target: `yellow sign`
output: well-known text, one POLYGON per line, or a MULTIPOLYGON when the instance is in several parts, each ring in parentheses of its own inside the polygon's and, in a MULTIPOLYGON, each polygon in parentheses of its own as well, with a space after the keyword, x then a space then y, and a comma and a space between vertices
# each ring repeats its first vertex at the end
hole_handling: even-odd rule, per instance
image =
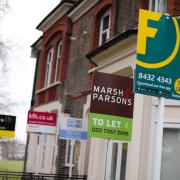
POLYGON ((176 79, 176 80, 174 84, 174 88, 176 93, 179 94, 180 94, 180 78, 176 79))

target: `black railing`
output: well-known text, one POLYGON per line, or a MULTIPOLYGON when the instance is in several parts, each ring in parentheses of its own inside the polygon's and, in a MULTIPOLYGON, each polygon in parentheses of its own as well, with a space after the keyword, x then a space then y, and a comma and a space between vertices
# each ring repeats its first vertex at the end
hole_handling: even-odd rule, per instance
POLYGON ((71 177, 70 177, 67 175, 48 174, 40 174, 28 173, 12 172, 4 172, 0 171, 0 180, 87 180, 87 177, 86 176, 74 175, 71 177))

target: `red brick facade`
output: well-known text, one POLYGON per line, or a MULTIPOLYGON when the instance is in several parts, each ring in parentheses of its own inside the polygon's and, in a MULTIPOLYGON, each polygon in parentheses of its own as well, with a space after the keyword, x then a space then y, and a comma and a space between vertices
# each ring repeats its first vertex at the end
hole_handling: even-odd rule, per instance
POLYGON ((148 11, 149 7, 149 0, 140 0, 139 3, 139 7, 143 9, 147 9, 148 11))
MULTIPOLYGON (((66 14, 50 27, 43 34, 41 46, 39 50, 38 69, 35 92, 36 90, 34 107, 49 103, 56 100, 63 104, 62 113, 69 113, 73 117, 82 118, 84 105, 86 102, 86 96, 89 91, 91 82, 91 78, 88 72, 90 68, 95 67, 95 64, 89 62, 86 56, 88 53, 99 47, 99 38, 100 20, 103 14, 109 9, 111 10, 110 37, 111 38, 130 29, 137 28, 138 14, 139 8, 148 9, 149 5, 149 0, 101 0, 73 23, 69 17, 68 18, 69 12, 66 14), (54 49, 54 54, 52 64, 50 87, 44 87, 45 76, 46 72, 47 56, 48 51, 52 46, 54 49), (60 41, 62 41, 61 58, 59 66, 58 79, 61 84, 53 84, 54 78, 57 46, 60 41)), ((64 160, 66 144, 66 140, 58 140, 58 155, 56 161, 57 169, 57 173, 62 173, 62 169, 68 170, 64 166, 64 160)), ((180 15, 180 0, 168 0, 168 12, 172 15, 180 15)), ((78 159, 80 148, 80 144, 75 144, 75 162, 73 170, 74 174, 78 174, 78 159)))
POLYGON ((173 16, 180 16, 180 1, 178 0, 168 0, 168 13, 173 16))
MULTIPOLYGON (((42 46, 40 51, 38 75, 37 78, 36 90, 40 90, 44 88, 45 77, 47 60, 47 55, 48 51, 52 46, 54 52, 51 71, 51 77, 50 84, 51 84, 55 83, 53 81, 54 79, 57 54, 56 55, 58 43, 61 41, 62 43, 61 55, 61 59, 59 65, 58 79, 61 83, 62 82, 64 81, 66 77, 66 73, 68 62, 68 56, 69 54, 67 50, 70 46, 70 40, 71 32, 72 26, 71 28, 71 23, 67 17, 67 15, 66 15, 60 19, 46 31, 43 35, 42 46)), ((37 93, 35 99, 35 106, 38 106, 42 104, 48 103, 52 101, 58 100, 60 95, 60 84, 53 86, 46 89, 37 93)))

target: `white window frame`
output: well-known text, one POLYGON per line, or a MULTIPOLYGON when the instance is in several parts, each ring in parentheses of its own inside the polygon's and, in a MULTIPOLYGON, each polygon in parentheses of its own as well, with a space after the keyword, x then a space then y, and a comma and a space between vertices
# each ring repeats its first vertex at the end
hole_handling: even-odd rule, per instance
POLYGON ((62 46, 62 42, 61 40, 58 44, 57 48, 56 57, 55 71, 54 80, 54 82, 58 81, 58 74, 59 66, 61 58, 61 52, 62 46))
MULTIPOLYGON (((153 149, 150 156, 151 161, 150 163, 152 167, 151 167, 152 169, 150 169, 149 173, 151 174, 150 177, 152 180, 154 177, 154 172, 152 166, 153 168, 153 166, 160 167, 160 171, 161 169, 162 158, 161 161, 156 161, 155 165, 154 163, 156 158, 153 152, 156 147, 156 143, 157 143, 159 142, 155 142, 157 131, 157 120, 155 120, 155 126, 154 124, 155 129, 154 134, 154 138, 153 149)), ((180 120, 178 119, 174 119, 168 120, 170 119, 165 119, 164 123, 163 124, 163 132, 164 130, 165 129, 167 128, 172 129, 180 129, 180 120)), ((163 139, 162 140, 163 142, 163 139)), ((161 150, 162 152, 162 149, 161 150)))
POLYGON ((121 175, 121 171, 122 155, 122 151, 123 143, 128 143, 126 142, 114 140, 110 140, 106 143, 108 143, 107 146, 107 158, 105 168, 105 180, 111 180, 111 169, 112 163, 111 165, 112 161, 112 151, 113 145, 115 142, 118 146, 117 157, 116 171, 115 178, 116 180, 120 180, 121 175))
POLYGON ((106 40, 110 38, 110 29, 111 15, 111 11, 109 8, 102 16, 100 21, 100 25, 99 38, 99 46, 103 44, 102 40, 104 40, 102 38, 103 34, 107 33, 107 37, 106 40), (109 16, 109 24, 107 29, 103 30, 103 21, 105 17, 106 17, 109 16))
POLYGON ((157 12, 167 13, 167 0, 150 0, 149 3, 149 10, 157 12))
POLYGON ((51 75, 52 64, 53 58, 53 48, 52 48, 48 51, 47 60, 46 69, 45 78, 45 82, 44 86, 46 87, 50 85, 51 75))

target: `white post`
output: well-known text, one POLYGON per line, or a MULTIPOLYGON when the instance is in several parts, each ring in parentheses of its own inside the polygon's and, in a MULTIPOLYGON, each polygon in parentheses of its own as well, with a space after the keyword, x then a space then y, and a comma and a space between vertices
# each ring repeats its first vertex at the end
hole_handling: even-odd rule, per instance
POLYGON ((40 147, 41 149, 40 144, 38 144, 37 147, 36 155, 35 164, 36 164, 35 167, 35 173, 37 176, 40 171, 40 168, 41 164, 40 164, 42 161, 42 156, 40 154, 41 150, 40 147), (40 160, 36 160, 39 158, 40 156, 40 160))
POLYGON ((152 162, 153 164, 152 163, 153 169, 153 180, 160 180, 161 170, 161 164, 162 150, 163 134, 164 115, 165 103, 165 98, 161 97, 160 99, 159 97, 158 113, 157 122, 157 127, 155 132, 155 136, 154 153, 154 162, 152 162))
MULTIPOLYGON (((161 172, 161 168, 162 150, 163 134, 164 116, 165 102, 165 98, 163 97, 158 98, 159 102, 158 101, 158 105, 157 126, 155 132, 155 136, 154 153, 154 162, 152 162, 153 170, 153 180, 160 180, 161 172)), ((160 6, 160 0, 156 0, 155 3, 155 12, 158 12, 158 10, 162 10, 160 6)))
POLYGON ((72 177, 72 173, 73 163, 73 158, 74 150, 75 140, 71 140, 70 144, 71 148, 70 155, 70 162, 69 173, 69 177, 72 177))

